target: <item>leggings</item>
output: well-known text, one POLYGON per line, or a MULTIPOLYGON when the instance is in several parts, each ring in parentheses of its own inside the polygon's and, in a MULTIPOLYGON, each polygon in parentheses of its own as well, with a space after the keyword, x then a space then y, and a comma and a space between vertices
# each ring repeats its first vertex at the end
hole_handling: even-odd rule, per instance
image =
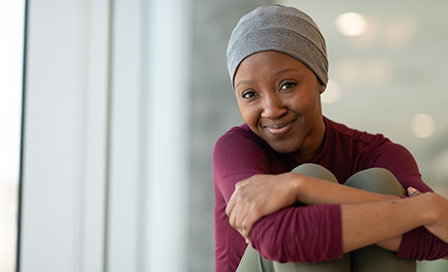
MULTIPOLYGON (((400 259, 395 257, 393 252, 384 249, 375 245, 368 246, 345 254, 340 258, 316 263, 292 263, 294 262, 281 263, 265 259, 249 244, 238 266, 237 272, 253 271, 280 272, 348 272, 352 271, 357 272, 381 272, 385 271, 406 272, 416 271, 416 261, 412 259, 400 259)), ((345 185, 360 189, 384 194, 399 195, 406 195, 405 190, 389 170, 378 168, 372 168, 357 173, 352 176, 346 181, 345 185)), ((302 164, 292 171, 334 182, 338 182, 333 174, 323 167, 315 164, 302 164)))

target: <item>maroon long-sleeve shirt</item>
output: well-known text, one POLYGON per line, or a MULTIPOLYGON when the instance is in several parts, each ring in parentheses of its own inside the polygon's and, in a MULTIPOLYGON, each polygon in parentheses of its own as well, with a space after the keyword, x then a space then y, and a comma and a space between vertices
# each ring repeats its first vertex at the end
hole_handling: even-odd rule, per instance
MULTIPOLYGON (((225 209, 237 182, 257 174, 278 174, 290 171, 302 163, 294 159, 291 155, 277 153, 263 140, 252 132, 247 125, 242 125, 231 129, 218 139, 213 154, 215 197, 215 211, 216 271, 235 271, 247 245, 241 235, 229 225, 225 209)), ((251 234, 251 245, 265 258, 281 262, 315 262, 337 258, 342 256, 340 204, 313 206, 289 207, 261 219, 254 225, 251 234)), ((362 170, 374 167, 382 167, 392 172, 404 188, 411 186, 423 192, 433 191, 422 180, 416 162, 408 150, 379 134, 372 134, 358 131, 324 118, 326 129, 325 141, 322 151, 312 162, 323 166, 331 171, 340 183, 344 183, 350 176, 362 170)), ((437 259, 448 255, 448 245, 423 228, 418 228, 403 235, 397 257, 424 260, 437 259)))

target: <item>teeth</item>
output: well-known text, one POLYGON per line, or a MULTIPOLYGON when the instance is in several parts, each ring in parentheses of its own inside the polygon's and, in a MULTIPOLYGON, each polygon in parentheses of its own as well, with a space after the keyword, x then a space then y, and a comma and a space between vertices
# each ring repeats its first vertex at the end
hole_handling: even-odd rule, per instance
POLYGON ((289 130, 289 125, 292 123, 286 123, 288 124, 273 125, 265 127, 271 134, 275 135, 279 135, 284 133, 289 130))
POLYGON ((284 127, 288 125, 289 124, 278 124, 280 125, 275 125, 267 126, 267 128, 271 128, 275 129, 284 127))

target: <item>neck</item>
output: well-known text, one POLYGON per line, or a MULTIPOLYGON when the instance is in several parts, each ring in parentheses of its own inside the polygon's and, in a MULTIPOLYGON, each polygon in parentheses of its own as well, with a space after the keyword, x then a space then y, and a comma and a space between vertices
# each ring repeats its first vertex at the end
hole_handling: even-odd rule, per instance
POLYGON ((295 160, 305 163, 313 161, 316 156, 320 154, 323 148, 325 141, 326 129, 326 125, 324 120, 322 116, 321 122, 316 126, 316 128, 311 131, 307 141, 304 143, 303 148, 301 148, 292 154, 291 154, 295 160))

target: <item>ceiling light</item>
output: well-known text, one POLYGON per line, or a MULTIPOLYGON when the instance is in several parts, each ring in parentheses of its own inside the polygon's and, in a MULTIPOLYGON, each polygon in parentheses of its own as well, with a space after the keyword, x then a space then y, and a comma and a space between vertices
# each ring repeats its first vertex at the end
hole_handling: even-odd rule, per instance
POLYGON ((412 122, 412 131, 415 137, 420 138, 425 138, 429 137, 433 135, 435 130, 435 126, 434 119, 428 114, 417 114, 413 117, 412 122))
POLYGON ((358 13, 353 12, 349 12, 340 15, 337 17, 335 23, 337 28, 343 35, 350 36, 359 36, 363 34, 367 31, 368 25, 367 21, 364 16, 358 13))

